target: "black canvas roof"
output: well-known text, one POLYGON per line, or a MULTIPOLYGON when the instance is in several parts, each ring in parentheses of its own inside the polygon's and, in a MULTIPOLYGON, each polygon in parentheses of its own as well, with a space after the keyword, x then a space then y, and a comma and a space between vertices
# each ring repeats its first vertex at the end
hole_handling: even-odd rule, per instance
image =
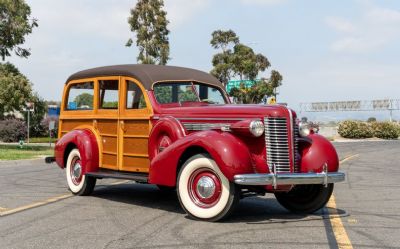
POLYGON ((95 77, 108 76, 127 76, 132 77, 140 81, 146 90, 151 90, 153 83, 161 81, 171 82, 172 81, 197 81, 211 84, 222 88, 223 86, 219 80, 207 73, 197 70, 188 68, 172 66, 153 65, 145 64, 128 64, 124 65, 120 65, 100 67, 85 70, 75 73, 68 78, 66 83, 73 80, 95 77))

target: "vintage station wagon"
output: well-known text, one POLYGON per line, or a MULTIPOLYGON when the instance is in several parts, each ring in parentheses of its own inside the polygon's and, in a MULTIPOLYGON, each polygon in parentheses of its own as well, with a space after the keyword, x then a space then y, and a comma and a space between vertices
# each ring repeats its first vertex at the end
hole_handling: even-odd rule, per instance
POLYGON ((77 195, 88 195, 92 193, 97 179, 108 178, 131 179, 138 183, 156 184, 161 189, 175 189, 182 207, 192 217, 202 220, 215 221, 227 216, 241 198, 257 194, 274 193, 279 203, 290 211, 304 213, 311 213, 323 207, 331 196, 334 183, 344 180, 345 174, 338 172, 339 163, 337 153, 329 141, 312 131, 308 125, 297 120, 295 112, 281 105, 232 105, 222 85, 214 76, 197 70, 179 67, 151 65, 120 65, 90 69, 73 74, 65 83, 60 116, 58 140, 55 147, 55 156, 46 158, 47 162, 55 161, 65 172, 70 191, 77 195))

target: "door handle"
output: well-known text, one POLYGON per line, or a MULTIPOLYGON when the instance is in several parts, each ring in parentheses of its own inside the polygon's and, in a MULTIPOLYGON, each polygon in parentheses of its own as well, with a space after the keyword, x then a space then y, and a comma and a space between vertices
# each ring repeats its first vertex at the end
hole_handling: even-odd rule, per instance
POLYGON ((124 123, 124 121, 120 121, 120 126, 122 131, 125 133, 126 131, 124 123))

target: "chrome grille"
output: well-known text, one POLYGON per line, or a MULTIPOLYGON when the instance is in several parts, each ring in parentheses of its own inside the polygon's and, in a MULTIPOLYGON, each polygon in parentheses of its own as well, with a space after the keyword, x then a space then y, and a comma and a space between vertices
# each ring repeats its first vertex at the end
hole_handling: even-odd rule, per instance
POLYGON ((298 149, 298 148, 299 130, 297 122, 293 121, 294 123, 293 128, 294 126, 294 133, 293 131, 294 137, 294 168, 294 172, 299 172, 299 159, 297 155, 298 149))
POLYGON ((266 149, 267 163, 269 167, 270 172, 273 172, 273 165, 275 165, 277 172, 290 172, 290 155, 288 130, 287 123, 287 118, 268 117, 264 117, 265 131, 265 137, 266 149))

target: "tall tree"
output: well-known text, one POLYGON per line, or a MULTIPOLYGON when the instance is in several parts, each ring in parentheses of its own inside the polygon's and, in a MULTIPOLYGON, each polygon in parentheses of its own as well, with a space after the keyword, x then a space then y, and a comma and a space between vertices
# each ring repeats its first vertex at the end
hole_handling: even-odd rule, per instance
POLYGON ((212 33, 212 38, 210 42, 213 48, 222 50, 222 52, 215 54, 212 59, 213 68, 210 73, 221 81, 225 86, 233 75, 232 60, 232 50, 233 46, 239 44, 239 38, 234 31, 230 30, 225 31, 217 30, 212 33))
POLYGON ((14 51, 16 55, 21 57, 26 58, 31 54, 29 49, 24 48, 20 47, 25 41, 25 36, 32 33, 33 28, 38 26, 36 19, 30 17, 31 13, 31 10, 28 4, 23 0, 0 0, 0 55, 3 61, 4 61, 7 56, 11 56, 11 52, 14 51))
POLYGON ((257 80, 251 87, 246 87, 243 83, 237 88, 232 88, 229 94, 234 98, 235 102, 244 104, 248 104, 253 103, 257 104, 262 102, 265 96, 272 96, 276 94, 274 90, 280 86, 283 78, 279 72, 275 70, 271 70, 271 75, 269 79, 264 78, 257 80))
MULTIPOLYGON (((164 5, 163 0, 138 0, 135 8, 131 9, 131 15, 128 19, 128 23, 130 24, 131 31, 136 33, 136 45, 139 49, 139 54, 137 58, 138 62, 144 64, 156 64, 165 65, 169 59, 169 42, 168 35, 170 31, 168 30, 167 26, 169 22, 166 17, 167 13, 163 9, 164 5)), ((125 46, 131 47, 133 43, 133 39, 129 39, 125 46)))
POLYGON ((265 71, 270 65, 268 60, 264 55, 260 54, 255 54, 252 48, 242 44, 237 44, 234 48, 234 52, 232 56, 232 65, 234 73, 239 76, 240 80, 242 80, 245 78, 250 80, 254 80, 260 72, 265 71))
POLYGON ((230 30, 225 31, 217 30, 212 33, 211 44, 213 48, 222 50, 222 52, 215 54, 212 59, 213 68, 211 74, 218 78, 225 86, 231 78, 236 76, 241 80, 252 80, 256 82, 250 87, 246 87, 244 83, 240 84, 240 88, 232 88, 229 94, 239 103, 260 103, 265 96, 271 96, 275 94, 274 90, 282 84, 282 77, 277 70, 271 70, 271 75, 269 79, 256 80, 259 73, 264 71, 271 66, 271 65, 267 57, 260 53, 256 54, 252 48, 240 43, 239 38, 234 31, 230 30))
POLYGON ((21 111, 25 106, 26 102, 30 100, 32 95, 32 85, 27 78, 23 75, 12 65, 7 63, 8 64, 0 64, 0 119, 4 119, 4 113, 6 112, 21 111))
POLYGON ((226 52, 229 48, 230 45, 235 45, 239 43, 239 39, 234 31, 230 30, 225 31, 219 30, 217 30, 212 33, 212 38, 210 42, 213 48, 217 49, 221 48, 223 52, 226 52))

